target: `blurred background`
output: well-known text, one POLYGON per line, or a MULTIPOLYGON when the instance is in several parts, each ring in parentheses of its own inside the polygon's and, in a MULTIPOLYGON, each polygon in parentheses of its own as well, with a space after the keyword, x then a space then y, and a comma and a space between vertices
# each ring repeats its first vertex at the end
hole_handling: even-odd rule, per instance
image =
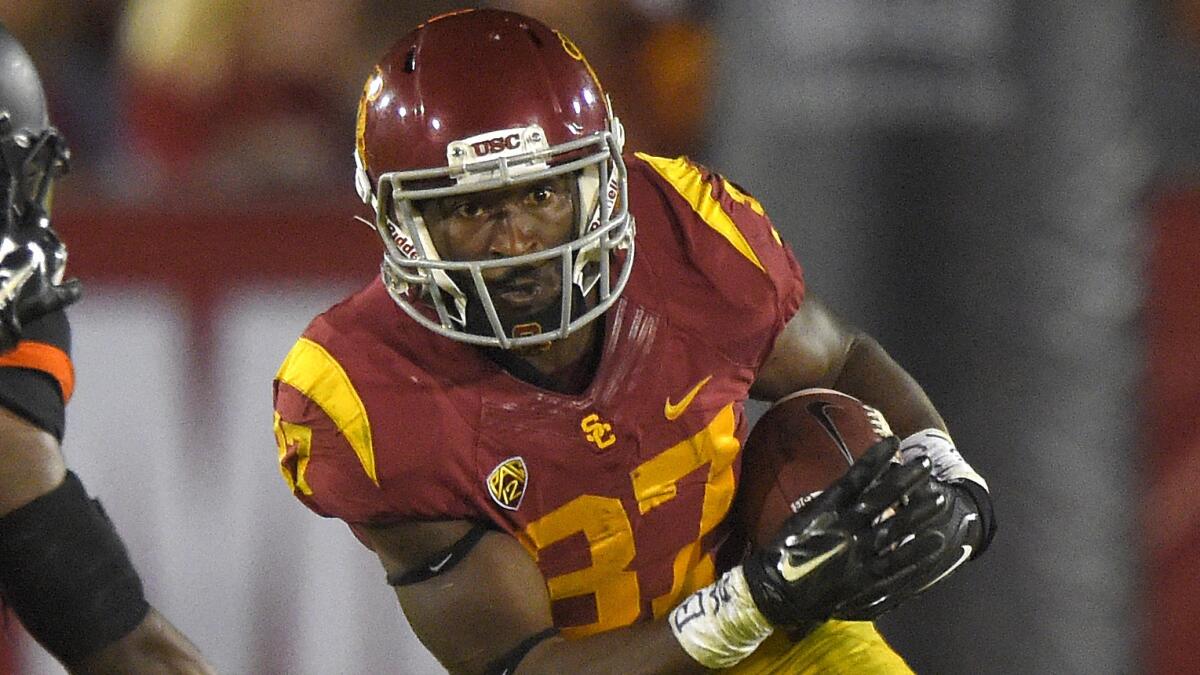
MULTIPOLYGON (((989 554, 881 623, 891 640, 921 673, 1200 673, 1200 348, 1200 0, 514 0, 484 4, 527 12, 566 32, 588 55, 629 131, 629 148, 665 155, 689 154, 730 176, 761 199, 806 269, 810 290, 874 335, 925 385, 967 456, 991 483, 1001 530, 989 554)), ((317 519, 291 497, 277 472, 269 384, 283 355, 312 316, 376 274, 381 249, 352 190, 353 117, 363 80, 388 45, 421 20, 462 3, 411 0, 0 0, 0 17, 38 63, 56 121, 75 151, 72 172, 58 190, 55 217, 87 295, 72 312, 79 385, 69 410, 64 452, 121 529, 155 603, 226 673, 441 673, 408 630, 376 560, 339 523, 317 519)), ((1 670, 29 674, 63 672, 9 620, 1 670)))

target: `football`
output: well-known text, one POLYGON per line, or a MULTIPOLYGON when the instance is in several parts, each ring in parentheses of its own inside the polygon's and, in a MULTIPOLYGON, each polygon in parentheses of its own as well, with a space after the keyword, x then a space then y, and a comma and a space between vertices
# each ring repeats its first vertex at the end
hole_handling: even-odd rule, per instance
POLYGON ((756 546, 771 541, 784 521, 802 506, 843 475, 853 462, 875 444, 892 433, 881 413, 853 396, 829 389, 804 389, 782 398, 770 407, 752 428, 744 446, 741 479, 733 509, 735 526, 756 546))

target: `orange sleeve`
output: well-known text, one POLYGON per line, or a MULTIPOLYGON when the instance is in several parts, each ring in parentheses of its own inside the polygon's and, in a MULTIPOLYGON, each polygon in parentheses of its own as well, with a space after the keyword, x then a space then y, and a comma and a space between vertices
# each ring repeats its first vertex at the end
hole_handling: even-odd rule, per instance
POLYGON ((67 353, 58 347, 47 343, 27 340, 18 343, 16 348, 0 356, 0 367, 15 367, 39 370, 50 375, 58 382, 64 402, 69 401, 73 393, 75 382, 73 365, 67 353))

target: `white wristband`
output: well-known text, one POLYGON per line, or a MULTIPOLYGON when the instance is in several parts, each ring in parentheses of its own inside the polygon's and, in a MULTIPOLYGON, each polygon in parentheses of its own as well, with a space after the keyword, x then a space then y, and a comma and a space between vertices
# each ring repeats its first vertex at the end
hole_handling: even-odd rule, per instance
POLYGON ((953 441, 945 431, 931 428, 913 434, 901 441, 899 448, 903 463, 907 463, 917 456, 927 456, 932 464, 932 475, 939 480, 945 482, 960 480, 968 480, 979 485, 987 492, 988 487, 986 482, 966 461, 955 447, 953 441))
POLYGON ((751 654, 773 632, 773 628, 757 608, 749 591, 742 569, 738 566, 725 573, 712 584, 690 595, 671 611, 667 619, 675 636, 685 651, 703 666, 712 669, 728 668, 736 664, 751 654))

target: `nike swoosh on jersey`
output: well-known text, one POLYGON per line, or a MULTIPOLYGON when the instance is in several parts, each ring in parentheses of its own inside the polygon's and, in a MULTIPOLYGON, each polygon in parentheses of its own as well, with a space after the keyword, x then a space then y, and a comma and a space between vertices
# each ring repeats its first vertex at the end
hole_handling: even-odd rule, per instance
POLYGON ((800 565, 793 565, 786 553, 780 559, 777 568, 784 580, 788 582, 793 582, 805 576, 821 565, 830 558, 842 552, 848 546, 844 541, 833 548, 817 556, 806 561, 800 565))
POLYGON ((452 560, 454 553, 449 553, 439 562, 428 567, 429 571, 433 573, 439 573, 444 566, 452 560))
POLYGON ((673 404, 668 396, 665 404, 664 413, 667 420, 673 421, 680 417, 693 401, 701 389, 713 378, 711 374, 698 383, 677 403, 673 404))

